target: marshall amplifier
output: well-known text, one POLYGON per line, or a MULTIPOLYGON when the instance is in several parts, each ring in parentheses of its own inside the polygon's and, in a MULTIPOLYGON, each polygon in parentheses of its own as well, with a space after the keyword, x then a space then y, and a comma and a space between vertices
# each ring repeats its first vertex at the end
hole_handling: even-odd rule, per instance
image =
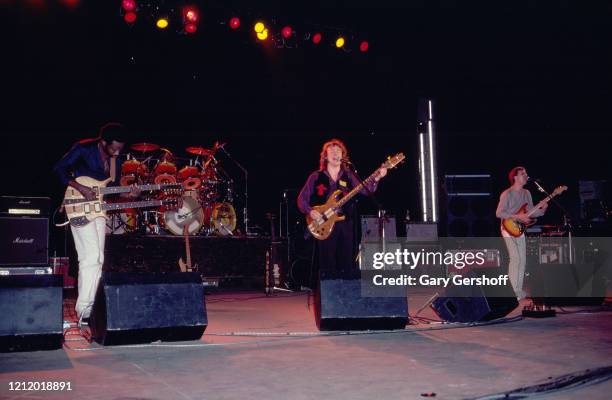
POLYGON ((51 200, 47 197, 34 197, 12 196, 0 196, 0 215, 5 216, 20 216, 43 217, 48 217, 50 214, 50 206, 51 200))
POLYGON ((48 256, 49 222, 48 218, 39 218, 4 216, 0 216, 0 267, 39 266, 48 267, 48 256))

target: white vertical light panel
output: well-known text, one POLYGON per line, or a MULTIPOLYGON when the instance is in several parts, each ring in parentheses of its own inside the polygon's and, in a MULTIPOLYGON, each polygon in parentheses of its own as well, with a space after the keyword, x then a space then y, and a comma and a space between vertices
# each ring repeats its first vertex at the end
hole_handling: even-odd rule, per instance
POLYGON ((423 221, 428 221, 427 204, 427 197, 426 178, 425 176, 426 172, 425 165, 424 142, 424 136, 421 132, 419 135, 420 148, 419 167, 419 174, 421 177, 421 183, 422 205, 423 221))
POLYGON ((419 161, 422 210, 423 222, 438 222, 437 169, 437 158, 435 152, 435 136, 433 118, 433 104, 432 100, 426 99, 419 99, 418 116, 419 152, 419 161))

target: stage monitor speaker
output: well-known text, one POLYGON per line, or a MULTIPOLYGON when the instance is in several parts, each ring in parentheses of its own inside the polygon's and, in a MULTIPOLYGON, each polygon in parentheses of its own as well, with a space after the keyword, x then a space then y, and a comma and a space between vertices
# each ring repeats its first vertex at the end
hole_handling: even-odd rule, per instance
POLYGON ((159 340, 166 341, 197 340, 201 338, 207 325, 207 318, 202 280, 198 273, 151 273, 147 274, 129 273, 113 273, 105 272, 102 276, 91 315, 90 322, 93 337, 99 344, 110 345, 137 343, 148 343, 159 340))
POLYGON ((0 266, 48 266, 48 256, 49 220, 46 218, 12 217, 2 216, 0 219, 0 266))
POLYGON ((410 243, 419 242, 438 242, 438 227, 437 223, 430 223, 422 222, 420 223, 406 223, 406 242, 410 243))
POLYGON ((0 351, 18 351, 52 349, 61 348, 63 336, 63 314, 62 277, 58 275, 14 275, 0 277, 0 304, 2 311, 2 315, 0 319, 0 351))
POLYGON ((408 320, 408 308, 406 296, 398 297, 361 297, 361 281, 357 279, 343 279, 331 276, 329 280, 322 272, 315 300, 315 315, 317 326, 321 331, 348 330, 375 330, 404 329, 408 320))
MULTIPOLYGON (((519 305, 515 294, 509 282, 504 286, 496 286, 494 287, 469 285, 455 286, 449 286, 442 295, 434 300, 432 307, 439 317, 446 321, 453 322, 470 322, 487 321, 503 317, 507 315, 519 305)), ((463 277, 478 277, 483 275, 492 278, 500 276, 499 270, 488 270, 473 270, 463 274, 463 277)))

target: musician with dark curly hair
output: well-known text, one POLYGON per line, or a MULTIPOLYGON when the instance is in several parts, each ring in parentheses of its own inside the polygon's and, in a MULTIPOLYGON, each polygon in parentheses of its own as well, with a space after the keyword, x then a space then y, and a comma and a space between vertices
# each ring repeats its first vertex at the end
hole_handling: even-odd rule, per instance
MULTIPOLYGON (((348 166, 348 152, 344 143, 337 139, 333 139, 323 144, 320 156, 319 169, 311 173, 307 180, 298 197, 298 207, 301 212, 316 221, 320 221, 323 217, 319 211, 313 209, 313 206, 324 204, 336 190, 341 190, 344 196, 360 183, 354 172, 348 166)), ((342 212, 345 216, 345 220, 336 222, 330 236, 323 240, 318 240, 319 270, 346 275, 355 274, 355 254, 356 244, 355 231, 354 204, 350 202, 343 207, 342 212)), ((377 189, 378 181, 387 174, 387 169, 382 167, 377 170, 374 179, 359 193, 364 194, 373 192, 377 189)))

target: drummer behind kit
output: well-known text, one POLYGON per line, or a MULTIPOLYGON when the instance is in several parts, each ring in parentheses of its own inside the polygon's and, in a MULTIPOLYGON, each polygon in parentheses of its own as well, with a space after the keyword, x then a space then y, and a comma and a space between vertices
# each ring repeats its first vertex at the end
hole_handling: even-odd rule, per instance
POLYGON ((111 215, 108 228, 108 233, 121 234, 138 231, 150 234, 160 234, 164 230, 171 234, 179 236, 186 234, 191 235, 203 234, 207 235, 232 236, 236 228, 236 213, 233 205, 231 181, 227 175, 223 176, 215 155, 220 146, 217 141, 212 149, 195 146, 186 147, 189 158, 175 157, 171 151, 154 143, 137 143, 130 147, 133 152, 122 165, 120 182, 122 186, 149 184, 162 185, 179 184, 183 190, 179 207, 165 210, 153 209, 142 211, 134 209, 121 210, 111 215), (160 152, 158 157, 151 156, 154 152, 160 152), (178 161, 182 165, 179 169, 178 161))

